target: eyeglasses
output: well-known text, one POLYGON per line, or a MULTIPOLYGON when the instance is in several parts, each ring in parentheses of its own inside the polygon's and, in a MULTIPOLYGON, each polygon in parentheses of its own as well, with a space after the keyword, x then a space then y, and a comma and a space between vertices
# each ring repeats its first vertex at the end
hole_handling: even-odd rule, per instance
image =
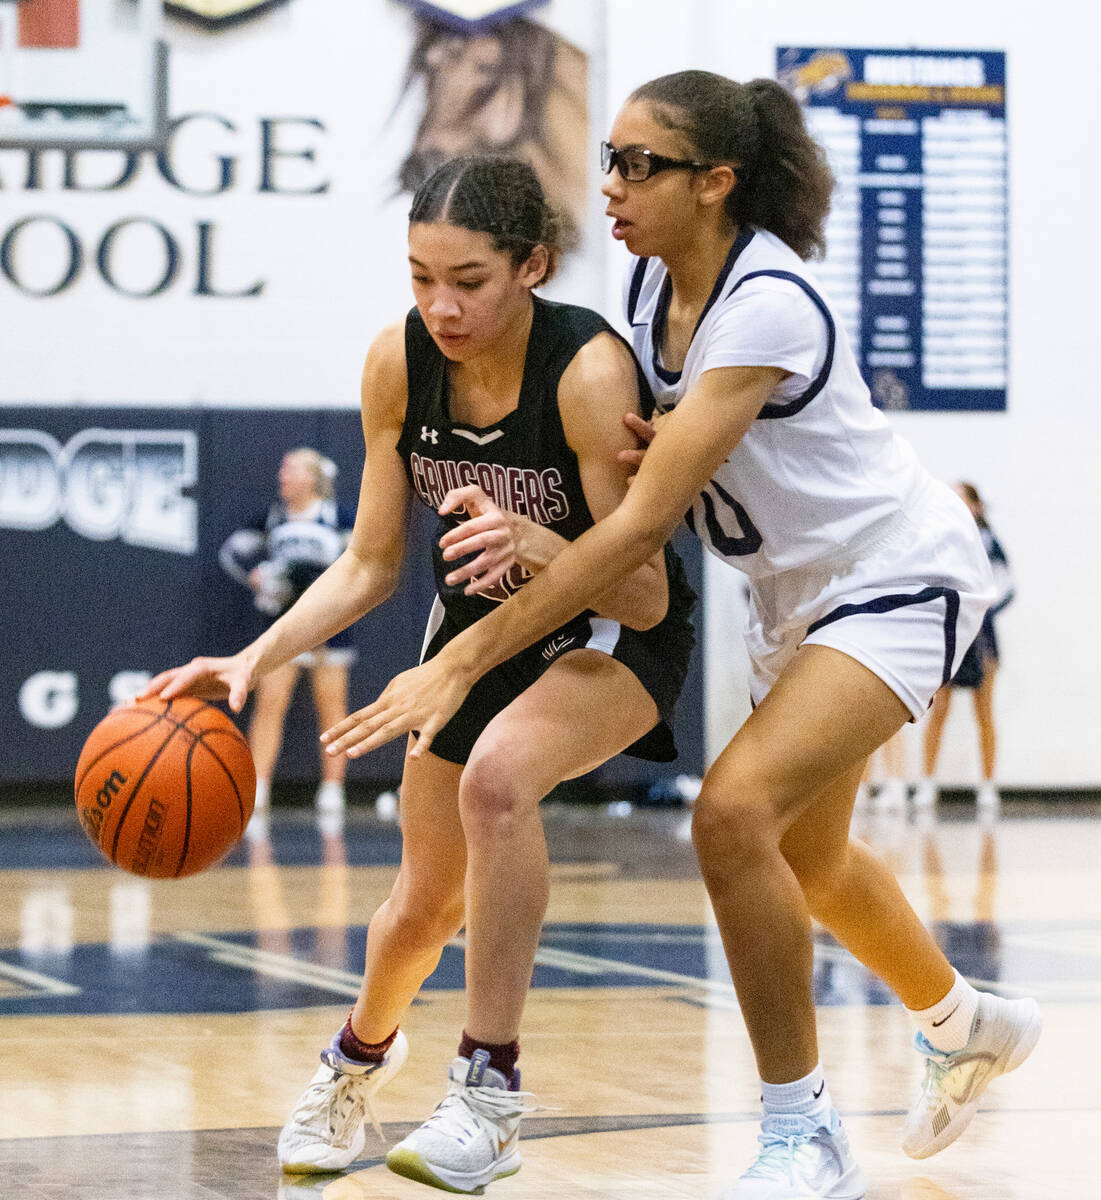
POLYGON ((636 147, 617 149, 606 141, 601 143, 600 153, 601 169, 604 174, 609 174, 615 167, 623 179, 635 182, 645 180, 655 173, 670 169, 709 170, 715 165, 694 160, 675 159, 657 154, 647 149, 636 147))

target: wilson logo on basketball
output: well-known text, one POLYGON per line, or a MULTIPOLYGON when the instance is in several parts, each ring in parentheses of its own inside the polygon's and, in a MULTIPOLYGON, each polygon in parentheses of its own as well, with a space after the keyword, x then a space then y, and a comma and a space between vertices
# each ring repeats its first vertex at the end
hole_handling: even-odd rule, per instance
POLYGON ((83 808, 79 812, 80 823, 90 838, 98 843, 104 814, 127 780, 119 771, 113 770, 95 797, 93 804, 83 808))
POLYGON ((136 874, 147 875, 150 863, 160 843, 164 820, 167 810, 166 805, 153 798, 150 802, 138 844, 138 852, 131 868, 136 874))

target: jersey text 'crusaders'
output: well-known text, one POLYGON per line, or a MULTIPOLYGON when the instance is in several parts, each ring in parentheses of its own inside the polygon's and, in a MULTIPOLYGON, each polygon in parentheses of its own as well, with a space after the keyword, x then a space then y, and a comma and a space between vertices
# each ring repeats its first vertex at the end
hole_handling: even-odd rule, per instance
MULTIPOLYGON (((476 484, 501 508, 526 517, 572 542, 594 523, 583 490, 577 459, 565 437, 558 404, 559 379, 582 346, 602 332, 615 332, 598 314, 584 308, 533 298, 534 312, 517 408, 490 427, 477 428, 450 418, 447 360, 435 344, 416 309, 408 314, 405 331, 408 395, 405 422, 398 444, 411 487, 425 505, 435 511, 450 489, 476 484)), ((531 573, 517 563, 499 583, 476 595, 466 597, 463 584, 448 586, 444 579, 458 564, 443 559, 438 538, 467 518, 464 512, 441 517, 433 542, 433 561, 438 593, 445 606, 470 618, 484 615, 526 582, 531 573)))

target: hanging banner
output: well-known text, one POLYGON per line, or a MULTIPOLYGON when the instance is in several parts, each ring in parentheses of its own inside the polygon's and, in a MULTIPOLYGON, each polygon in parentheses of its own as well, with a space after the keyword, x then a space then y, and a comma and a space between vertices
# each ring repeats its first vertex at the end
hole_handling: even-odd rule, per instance
MULTIPOLYGON (((546 291, 550 297, 597 305, 603 296, 603 257, 585 242, 605 245, 598 192, 589 173, 597 152, 589 133, 591 64, 602 34, 601 7, 585 0, 521 4, 416 5, 389 0, 280 0, 177 0, 165 6, 160 30, 169 60, 166 137, 160 151, 110 148, 106 140, 67 149, 43 143, 0 148, 0 297, 5 327, 20 330, 4 347, 0 402, 9 404, 210 405, 358 408, 360 370, 370 341, 411 306, 406 226, 412 192, 443 160, 460 155, 500 154, 530 161, 580 243, 546 291)), ((54 56, 86 55, 90 79, 108 86, 113 45, 100 26, 159 6, 159 0, 80 0, 82 49, 26 50, 28 67, 43 73, 54 56)), ((16 8, 0 2, 0 48, 16 8)), ((27 74, 25 95, 57 96, 27 74)), ((78 83, 69 58, 61 57, 67 84, 78 83)), ((19 106, 1 103, 0 117, 19 106)))
POLYGON ((777 78, 804 105, 810 130, 827 151, 838 185, 827 229, 828 255, 817 271, 842 313, 876 403, 886 409, 1004 411, 1008 369, 1008 203, 1005 54, 1000 52, 813 48, 782 48, 777 51, 777 78))

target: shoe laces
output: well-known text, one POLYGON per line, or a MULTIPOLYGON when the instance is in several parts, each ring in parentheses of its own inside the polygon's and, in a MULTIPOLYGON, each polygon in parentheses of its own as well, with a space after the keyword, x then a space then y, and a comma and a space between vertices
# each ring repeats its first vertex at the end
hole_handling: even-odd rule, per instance
POLYGON ((924 1059, 924 1073, 918 1096, 919 1101, 923 1101, 927 1107, 937 1107, 941 1102, 940 1095, 944 1078, 955 1067, 960 1051, 939 1051, 922 1033, 916 1032, 914 1042, 915 1047, 924 1059))
POLYGON ((365 1097, 358 1085, 364 1077, 347 1075, 334 1071, 332 1079, 314 1084, 309 1090, 308 1097, 301 1106, 299 1124, 308 1129, 312 1129, 333 1137, 343 1143, 349 1141, 349 1136, 363 1119, 365 1097))
POLYGON ((457 1125, 470 1134, 469 1123, 471 1115, 498 1125, 536 1111, 543 1111, 533 1093, 485 1086, 468 1086, 452 1079, 447 1095, 438 1105, 425 1124, 435 1125, 443 1129, 457 1125))
POLYGON ((755 1161, 744 1174, 742 1178, 779 1179, 788 1181, 794 1165, 802 1163, 810 1167, 814 1164, 809 1161, 815 1153, 811 1145, 818 1131, 818 1127, 810 1119, 786 1117, 782 1122, 766 1119, 757 1138, 761 1148, 755 1161))

